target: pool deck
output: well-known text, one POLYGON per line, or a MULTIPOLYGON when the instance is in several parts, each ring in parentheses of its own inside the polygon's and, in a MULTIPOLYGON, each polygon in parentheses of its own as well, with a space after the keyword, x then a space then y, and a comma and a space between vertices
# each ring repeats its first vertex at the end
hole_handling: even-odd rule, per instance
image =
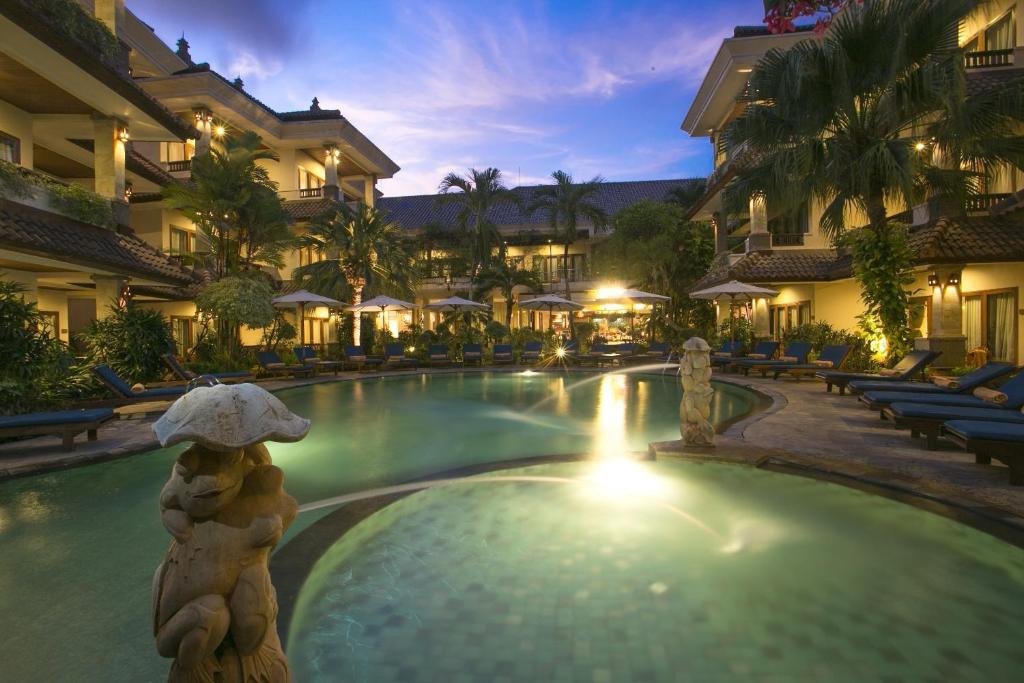
MULTIPOLYGON (((677 441, 651 445, 652 452, 658 457, 679 457, 737 462, 840 481, 865 488, 917 495, 925 502, 947 503, 1024 528, 1024 487, 1011 487, 1005 466, 974 464, 972 455, 941 439, 937 451, 924 450, 922 441, 910 439, 908 431, 897 430, 853 397, 826 392, 822 383, 813 380, 765 379, 718 373, 714 379, 749 387, 773 399, 770 407, 732 425, 718 438, 716 448, 702 452, 689 449, 682 454, 677 441)), ((150 403, 118 408, 121 418, 102 427, 98 441, 89 442, 80 437, 73 452, 62 452, 60 437, 42 437, 0 445, 0 480, 133 455, 158 447, 150 425, 170 403, 150 403)), ((263 381, 260 386, 274 390, 320 383, 428 373, 499 371, 520 371, 525 368, 504 366, 500 368, 455 368, 363 373, 348 372, 309 379, 263 381)))

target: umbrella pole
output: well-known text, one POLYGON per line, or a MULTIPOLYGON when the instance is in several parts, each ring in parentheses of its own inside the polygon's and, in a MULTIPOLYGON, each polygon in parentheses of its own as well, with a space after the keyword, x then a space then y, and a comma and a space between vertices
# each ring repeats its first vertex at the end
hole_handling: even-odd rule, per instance
POLYGON ((298 318, 300 349, 304 346, 304 303, 300 302, 298 304, 298 318))

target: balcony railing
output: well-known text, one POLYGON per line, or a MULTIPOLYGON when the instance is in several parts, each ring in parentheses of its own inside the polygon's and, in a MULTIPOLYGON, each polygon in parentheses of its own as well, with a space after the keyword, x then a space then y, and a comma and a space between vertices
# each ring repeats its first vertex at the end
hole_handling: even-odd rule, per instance
POLYGON ((978 195, 968 198, 965 203, 965 209, 968 213, 973 212, 978 212, 987 211, 994 205, 1010 197, 1010 193, 992 193, 978 195))
POLYGON ((965 53, 965 67, 969 69, 974 68, 982 68, 1012 66, 1014 62, 1013 57, 1014 53, 1014 49, 1005 49, 973 52, 965 53))
POLYGON ((322 196, 322 188, 304 188, 299 190, 299 199, 308 198, 314 198, 322 196))
POLYGON ((772 233, 772 246, 786 247, 799 246, 804 246, 805 235, 802 233, 772 233))
POLYGON ((167 168, 168 172, 188 172, 191 168, 191 158, 186 160, 172 161, 167 161, 167 168))

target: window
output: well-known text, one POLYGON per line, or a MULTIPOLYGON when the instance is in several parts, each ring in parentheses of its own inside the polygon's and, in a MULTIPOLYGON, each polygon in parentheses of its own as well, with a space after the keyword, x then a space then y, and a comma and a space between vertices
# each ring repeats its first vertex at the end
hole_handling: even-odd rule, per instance
POLYGON ((173 256, 187 256, 194 254, 194 236, 188 231, 179 227, 171 226, 169 238, 169 253, 173 256))
POLYGON ((323 180, 307 170, 299 166, 298 171, 298 185, 299 189, 316 189, 321 188, 323 184, 323 180))
POLYGON ((194 321, 192 317, 176 316, 171 316, 170 320, 171 324, 172 336, 175 346, 176 353, 185 354, 189 352, 194 344, 194 321))
POLYGON ((1016 362, 1017 328, 1017 288, 965 294, 963 302, 962 325, 968 351, 982 346, 987 350, 989 360, 1016 362))
POLYGON ((780 339, 784 332, 797 326, 810 322, 810 301, 803 301, 791 304, 769 306, 769 332, 773 338, 780 339))
POLYGON ((1015 23, 1012 10, 984 31, 984 42, 986 51, 1011 49, 1015 47, 1015 23))
POLYGON ((20 153, 20 139, 0 131, 0 160, 16 164, 21 164, 20 153))
POLYGON ((564 255, 553 256, 534 256, 534 268, 540 272, 543 282, 553 283, 561 281, 564 276, 571 282, 583 280, 586 276, 586 254, 569 254, 568 261, 564 255))
POLYGON ((324 260, 325 256, 312 247, 306 247, 298 249, 299 266, 304 266, 324 260))
POLYGON ((40 327, 40 331, 46 333, 52 337, 58 338, 60 334, 59 313, 55 311, 39 311, 42 321, 40 327))
POLYGON ((160 142, 160 161, 165 163, 186 161, 190 159, 194 156, 194 145, 190 142, 160 142))

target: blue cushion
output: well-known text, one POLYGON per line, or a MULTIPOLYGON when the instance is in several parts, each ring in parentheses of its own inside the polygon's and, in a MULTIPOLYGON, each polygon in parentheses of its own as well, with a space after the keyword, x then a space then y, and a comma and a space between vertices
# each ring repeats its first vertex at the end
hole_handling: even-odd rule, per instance
MULTIPOLYGON (((950 393, 966 393, 1013 371, 1015 366, 1008 363, 996 363, 994 361, 961 376, 959 380, 960 386, 956 389, 946 388, 928 383, 908 383, 900 387, 899 391, 950 393)), ((885 382, 879 382, 875 380, 857 380, 848 384, 853 390, 864 392, 879 389, 886 390, 885 382)))
POLYGON ((756 354, 762 354, 770 357, 778 350, 780 343, 776 341, 762 341, 757 343, 753 352, 756 354))
POLYGON ((934 394, 930 393, 895 391, 869 391, 862 396, 873 404, 888 405, 898 402, 917 403, 941 406, 987 407, 1003 407, 991 402, 985 401, 969 394, 945 393, 934 394))
POLYGON ((947 406, 912 402, 897 402, 890 405, 890 410, 898 417, 931 419, 944 421, 962 418, 1004 422, 1024 423, 1024 414, 1017 410, 1010 410, 999 408, 994 406, 984 407, 947 406))
POLYGON ((112 389, 116 392, 128 397, 133 395, 131 388, 113 369, 106 365, 98 365, 93 367, 93 371, 112 389))
POLYGON ((542 348, 541 342, 526 342, 524 345, 524 353, 534 354, 540 352, 542 348))
POLYGON ((834 367, 838 367, 843 361, 849 353, 851 347, 847 345, 831 345, 823 348, 817 360, 830 361, 834 367))
POLYGON ((921 382, 899 381, 898 387, 894 387, 892 382, 873 380, 856 380, 849 383, 849 387, 854 390, 864 393, 874 391, 896 391, 903 392, 945 394, 960 393, 957 391, 945 388, 926 382, 921 382))
POLYGON ((131 392, 129 397, 149 397, 180 396, 184 394, 187 388, 183 386, 177 386, 175 387, 159 387, 151 389, 147 389, 141 392, 131 392))
POLYGON ((952 420, 944 423, 945 429, 967 439, 977 439, 995 441, 1001 441, 1009 443, 1024 443, 1024 424, 991 422, 974 420, 952 420))
POLYGON ((274 351, 260 351, 256 353, 257 359, 260 365, 265 366, 271 364, 282 363, 280 356, 274 351))
POLYGON ((68 425, 96 422, 114 416, 114 411, 108 408, 96 409, 70 410, 34 413, 10 416, 0 416, 0 428, 13 428, 43 426, 68 425))

